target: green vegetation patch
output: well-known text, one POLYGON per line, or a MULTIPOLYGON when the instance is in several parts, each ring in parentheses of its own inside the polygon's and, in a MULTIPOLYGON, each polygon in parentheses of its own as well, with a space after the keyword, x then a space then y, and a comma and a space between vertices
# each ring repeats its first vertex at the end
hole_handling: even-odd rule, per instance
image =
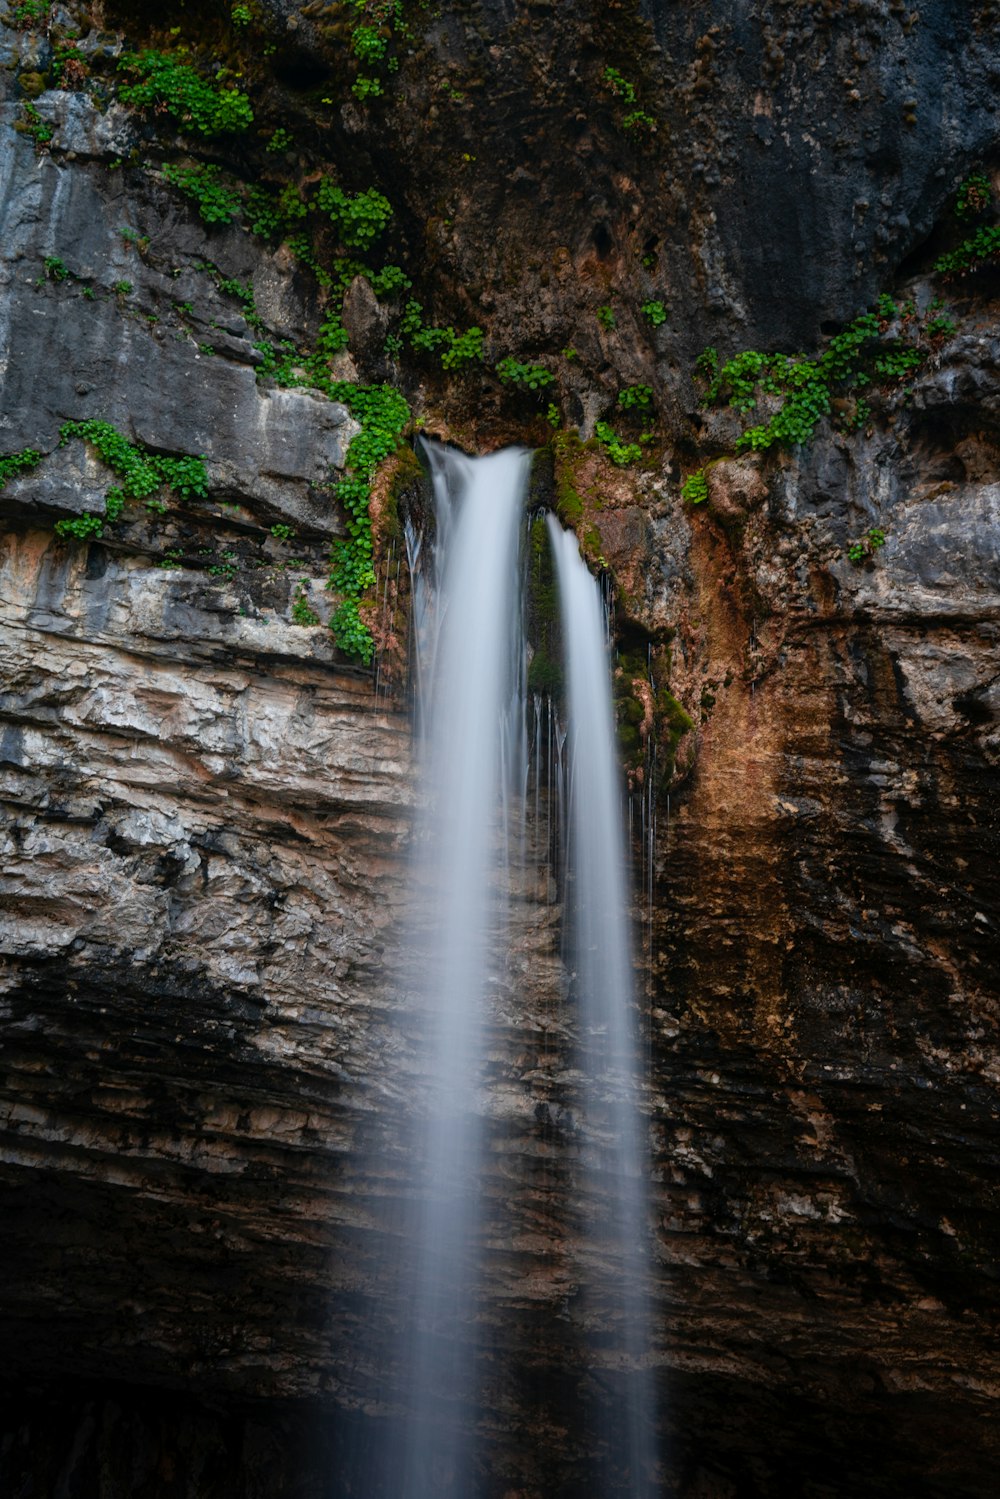
POLYGON ((619 467, 623 467, 639 460, 642 456, 643 450, 639 444, 629 442, 617 435, 607 422, 597 422, 595 429, 595 437, 613 464, 619 467))
POLYGON ((218 166, 207 164, 188 167, 177 166, 169 163, 162 168, 165 180, 195 202, 202 220, 207 223, 229 224, 239 213, 242 202, 241 194, 235 186, 227 185, 218 166))
POLYGON ((182 130, 205 138, 248 130, 255 119, 248 99, 238 88, 220 86, 218 80, 207 80, 178 54, 147 50, 140 53, 123 53, 117 67, 134 81, 119 85, 118 98, 124 103, 138 109, 157 108, 170 113, 182 130))
POLYGON ((720 365, 715 348, 706 349, 696 363, 696 376, 706 383, 704 405, 726 403, 742 414, 753 410, 762 395, 779 399, 780 406, 767 422, 746 429, 737 440, 736 452, 766 450, 774 446, 787 447, 810 442, 820 420, 830 415, 833 392, 839 389, 861 389, 875 382, 890 383, 904 378, 921 366, 927 354, 914 344, 887 335, 890 324, 901 318, 901 327, 912 323, 914 310, 900 309, 890 297, 881 297, 876 312, 868 312, 855 319, 843 332, 831 339, 823 353, 815 357, 746 350, 720 365))
POLYGON ((325 393, 345 403, 363 428, 351 442, 346 456, 348 475, 334 484, 333 493, 344 509, 347 519, 347 537, 335 540, 331 553, 331 568, 328 586, 341 595, 341 601, 331 620, 331 628, 338 647, 370 664, 375 647, 369 630, 359 611, 366 592, 374 586, 373 544, 369 506, 372 481, 380 464, 397 450, 410 415, 408 403, 399 391, 387 385, 368 387, 329 381, 325 393))
POLYGON ((43 455, 38 451, 28 448, 16 453, 0 458, 0 490, 12 480, 34 469, 42 460, 43 455))
POLYGON ((947 276, 961 275, 977 269, 987 264, 995 264, 1000 254, 1000 225, 988 225, 982 227, 960 244, 956 249, 941 256, 935 261, 933 269, 936 273, 947 276))
POLYGON ((512 357, 508 357, 499 361, 496 366, 496 372, 502 383, 522 386, 532 391, 538 391, 554 382, 555 376, 544 367, 520 362, 512 357))
POLYGON ((707 500, 709 494, 707 471, 702 468, 690 474, 684 481, 681 490, 682 498, 687 502, 693 504, 699 504, 707 500))
POLYGON ((56 522, 56 534, 84 539, 102 536, 105 524, 118 520, 128 500, 143 500, 153 513, 162 513, 167 506, 155 496, 165 487, 182 499, 207 497, 208 479, 204 458, 193 456, 167 457, 132 443, 110 424, 100 420, 88 419, 64 424, 60 430, 60 447, 75 439, 81 439, 93 447, 102 461, 122 482, 106 491, 104 518, 86 512, 81 516, 56 522))
POLYGON ((886 537, 884 530, 879 527, 871 527, 864 535, 850 544, 847 550, 847 555, 850 561, 856 565, 860 565, 871 558, 885 545, 886 537))
POLYGON ((475 326, 459 334, 452 326, 445 327, 431 326, 424 323, 422 304, 414 299, 406 303, 400 325, 402 334, 416 351, 437 353, 443 369, 448 370, 484 360, 484 336, 482 330, 475 326))

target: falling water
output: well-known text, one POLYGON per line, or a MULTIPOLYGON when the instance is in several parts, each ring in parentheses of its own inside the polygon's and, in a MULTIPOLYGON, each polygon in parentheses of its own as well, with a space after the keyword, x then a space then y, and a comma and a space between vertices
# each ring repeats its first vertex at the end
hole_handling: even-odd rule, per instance
POLYGON ((586 1076, 585 1111, 597 1142, 583 1189, 593 1217, 587 1231, 597 1239, 597 1296, 616 1313, 624 1356, 619 1401, 629 1496, 644 1499, 653 1493, 653 1394, 648 1367, 648 1252, 647 1156, 637 1108, 638 1055, 627 908, 621 780, 617 769, 605 613, 599 588, 580 555, 577 539, 550 515, 547 521, 558 581, 568 688, 570 829, 569 833, 570 951, 579 1016, 581 1062, 586 1076))
POLYGON ((435 531, 430 575, 418 567, 415 595, 421 734, 428 810, 420 833, 413 882, 420 906, 413 933, 414 999, 426 1038, 424 1108, 415 1143, 419 1205, 411 1226, 416 1255, 399 1299, 410 1322, 405 1338, 402 1375, 410 1409, 403 1433, 384 1456, 389 1469, 384 1491, 401 1499, 464 1499, 473 1493, 469 1433, 476 1404, 473 1339, 480 1256, 479 1180, 482 1173, 482 1080, 485 1010, 493 961, 503 934, 510 809, 524 789, 523 641, 518 553, 529 454, 517 448, 477 460, 428 445, 434 483, 435 531))
POLYGON ((526 824, 534 831, 533 856, 551 898, 566 897, 571 1000, 577 1003, 582 1148, 581 1203, 586 1254, 579 1271, 590 1287, 585 1319, 602 1334, 584 1356, 607 1392, 608 1429, 595 1433, 604 1464, 594 1472, 593 1499, 650 1499, 652 1408, 644 1365, 647 1334, 645 1163, 636 1108, 634 1031, 620 782, 616 764, 604 608, 598 586, 581 561, 575 537, 548 520, 561 600, 569 701, 527 691, 521 548, 529 455, 517 448, 476 460, 428 443, 434 495, 433 526, 408 519, 406 536, 413 600, 413 660, 426 813, 417 831, 410 930, 410 1005, 418 1059, 414 1124, 407 1145, 408 1211, 396 1227, 399 1261, 390 1275, 398 1337, 396 1383, 405 1411, 365 1467, 363 1492, 390 1499, 474 1499, 482 1485, 473 1436, 484 1396, 478 1380, 484 1256, 488 1232, 506 1233, 481 1195, 480 1180, 489 1175, 484 1068, 502 1039, 486 1015, 502 987, 519 877, 529 854, 526 824))

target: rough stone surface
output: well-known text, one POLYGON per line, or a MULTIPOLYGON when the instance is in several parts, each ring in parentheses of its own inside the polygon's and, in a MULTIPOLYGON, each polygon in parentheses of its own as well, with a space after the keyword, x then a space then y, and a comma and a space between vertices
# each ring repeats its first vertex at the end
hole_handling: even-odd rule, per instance
MULTIPOLYGON (((661 462, 619 472, 587 452, 578 468, 589 523, 620 585, 620 643, 646 649, 696 727, 682 737, 671 795, 659 801, 651 897, 636 901, 638 975, 649 1036, 663 1493, 680 1499, 993 1499, 998 1460, 1000 457, 997 304, 990 275, 953 290, 957 328, 867 425, 794 454, 736 458, 733 413, 696 413, 690 359, 706 344, 815 347, 881 290, 938 291, 925 278, 956 182, 995 153, 996 7, 802 4, 450 3, 420 19, 391 96, 392 128, 351 101, 317 125, 311 95, 337 56, 321 15, 267 0, 287 107, 362 186, 373 173, 395 202, 436 320, 482 324, 495 351, 556 360, 583 431, 634 381, 649 381, 670 441, 661 462), (656 133, 633 137, 602 73, 617 66, 636 87, 656 133), (682 504, 678 476, 716 458, 703 507, 682 504), (861 566, 846 549, 874 525, 886 545, 861 566), (663 298, 668 325, 653 329, 641 301, 663 298)), ((103 113, 84 94, 38 94, 37 108, 57 128, 48 152, 23 132, 16 74, 50 67, 45 32, 0 30, 7 103, 0 121, 0 450, 35 446, 45 461, 0 492, 0 1487, 23 1499, 358 1499, 356 1455, 380 1436, 404 1394, 395 1369, 386 1276, 409 1201, 405 1120, 420 1097, 414 1018, 405 1003, 408 846, 416 793, 403 701, 347 668, 326 630, 294 624, 294 589, 323 617, 329 537, 343 527, 324 485, 355 429, 341 406, 259 381, 253 333, 208 264, 249 283, 271 339, 306 344, 316 329, 318 289, 286 254, 235 228, 209 230, 131 156, 154 129, 113 104, 103 113), (135 512, 100 545, 57 539, 52 522, 101 507, 110 476, 80 442, 57 446, 62 422, 110 419, 134 440, 169 454, 204 453, 211 494, 160 519, 135 512)), ((491 998, 479 1499, 590 1499, 603 1413, 623 1371, 605 1309, 590 1303, 577 1116, 555 882, 531 867, 517 874, 519 916, 491 998)), ((431 422, 491 443, 539 430, 495 380, 438 386, 426 369, 405 377, 431 422)), ((381 379, 387 322, 362 280, 344 306, 354 356, 381 379)), ((648 844, 634 850, 636 891, 649 891, 648 844)))

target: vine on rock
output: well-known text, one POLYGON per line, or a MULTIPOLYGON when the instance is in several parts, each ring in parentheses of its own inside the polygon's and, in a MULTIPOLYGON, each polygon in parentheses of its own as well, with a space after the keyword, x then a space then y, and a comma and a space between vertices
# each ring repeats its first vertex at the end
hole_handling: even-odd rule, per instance
POLYGON ((60 446, 65 446, 76 437, 90 444, 101 459, 123 482, 106 491, 104 517, 85 512, 81 516, 58 521, 55 526, 56 534, 83 539, 102 536, 105 523, 112 523, 119 518, 128 500, 144 500, 153 513, 161 513, 167 507, 154 496, 164 487, 186 500, 193 497, 205 498, 208 493, 208 478, 204 458, 192 456, 173 458, 153 453, 147 448, 133 444, 109 423, 100 420, 89 419, 64 423, 60 430, 60 446))

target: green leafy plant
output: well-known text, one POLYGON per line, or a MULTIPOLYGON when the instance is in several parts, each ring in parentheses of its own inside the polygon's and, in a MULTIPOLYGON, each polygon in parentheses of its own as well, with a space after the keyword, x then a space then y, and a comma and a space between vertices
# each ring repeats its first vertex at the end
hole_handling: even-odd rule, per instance
POLYGON ((992 204, 992 187, 989 179, 983 172, 973 172, 961 183, 957 193, 955 205, 955 216, 961 220, 969 220, 983 212, 992 204))
POLYGON ((101 517, 86 512, 80 516, 72 518, 65 518, 56 522, 54 529, 57 534, 64 537, 70 537, 80 540, 88 540, 92 538, 98 538, 103 534, 104 522, 101 517))
POLYGON ((361 63, 370 66, 380 63, 385 58, 389 45, 389 38, 381 28, 362 22, 355 27, 351 37, 352 50, 361 63))
POLYGON ((611 306, 607 304, 597 307, 596 314, 597 319, 601 326, 609 330, 615 328, 616 324, 616 316, 611 306))
MULTIPOLYGON (((832 340, 818 357, 745 351, 720 366, 715 349, 707 349, 696 363, 696 373, 707 383, 704 405, 723 400, 739 412, 752 410, 761 394, 780 399, 781 405, 768 422, 746 429, 735 443, 737 452, 808 443, 821 419, 831 414, 831 394, 835 386, 869 384, 873 378, 894 382, 921 365, 924 355, 916 346, 882 341, 882 334, 900 312, 891 298, 881 298, 876 312, 862 314, 832 340)), ((913 315, 904 309, 906 320, 913 315)))
POLYGON ((295 142, 289 131, 282 127, 278 127, 272 134, 265 149, 271 153, 281 153, 290 150, 295 142))
POLYGON ((126 279, 121 279, 113 283, 112 289, 117 297, 123 299, 129 296, 134 291, 133 283, 126 279))
POLYGON ((395 72, 399 61, 392 51, 396 36, 408 34, 405 18, 404 0, 346 0, 353 9, 356 17, 350 33, 350 49, 359 66, 369 71, 359 73, 352 85, 352 94, 361 101, 382 96, 384 89, 377 72, 395 72))
POLYGON ((503 383, 523 386, 531 391, 537 391, 554 382, 555 376, 542 366, 521 363, 510 356, 498 362, 496 369, 497 374, 503 383))
POLYGON ((334 493, 344 509, 347 520, 347 537, 336 540, 331 551, 331 568, 328 586, 342 597, 329 623, 337 646, 368 664, 375 648, 370 631, 359 614, 363 596, 375 583, 371 523, 368 509, 372 481, 379 464, 398 449, 410 410, 401 392, 387 385, 366 387, 327 380, 324 391, 333 399, 343 400, 353 414, 362 424, 362 430, 351 442, 346 457, 348 474, 334 485, 334 493))
POLYGON ((60 430, 60 447, 75 439, 81 439, 93 447, 102 461, 122 482, 105 493, 105 517, 85 515, 56 523, 56 533, 82 539, 103 534, 104 523, 118 519, 128 500, 150 501, 164 487, 184 499, 208 496, 208 479, 204 459, 187 455, 176 459, 160 455, 132 443, 110 424, 96 419, 64 423, 60 430))
POLYGON ((309 606, 307 590, 308 579, 301 578, 293 595, 291 611, 293 620, 296 625, 308 627, 319 625, 320 621, 318 614, 309 606))
POLYGON ((48 21, 51 10, 51 4, 46 0, 20 0, 11 8, 10 17, 15 27, 23 30, 37 28, 48 21))
POLYGON ((406 303, 400 325, 401 332, 409 341, 413 349, 422 352, 436 352, 444 369, 449 370, 484 359, 484 336, 481 329, 473 327, 460 334, 452 327, 429 326, 424 323, 422 305, 413 299, 406 303))
POLYGON ((205 138, 247 130, 255 118, 247 97, 237 88, 226 88, 204 78, 177 55, 148 50, 138 54, 125 52, 118 61, 118 68, 135 81, 119 85, 118 96, 122 102, 139 109, 160 108, 172 115, 180 129, 205 138))
POLYGON ((923 361, 924 355, 917 349, 909 347, 895 350, 891 350, 874 360, 875 373, 885 380, 900 380, 917 368, 923 361))
POLYGON ((484 336, 481 329, 475 326, 458 334, 450 326, 444 330, 448 336, 448 342, 441 352, 440 361, 443 369, 448 370, 482 360, 484 351, 484 336))
POLYGON ((636 104, 638 96, 634 86, 619 70, 612 66, 606 66, 603 76, 606 83, 612 93, 628 106, 636 104))
POLYGON ((270 534, 276 539, 283 543, 289 542, 295 538, 296 534, 295 529, 286 523, 276 523, 270 527, 270 534))
POLYGON ((401 294, 412 287, 411 279, 397 265, 386 265, 379 271, 375 272, 364 270, 365 275, 377 297, 381 299, 390 298, 401 294))
POLYGON ((347 194, 329 178, 324 178, 317 187, 316 202, 319 210, 328 216, 337 229, 341 240, 345 245, 363 250, 368 248, 384 231, 393 216, 393 210, 387 199, 373 187, 356 194, 347 194))
POLYGON ((595 436, 613 464, 623 467, 642 458, 642 448, 637 444, 627 442, 617 436, 608 423, 598 422, 595 427, 595 436))
POLYGON ((708 346, 695 360, 695 375, 708 384, 709 392, 705 397, 706 404, 715 397, 713 393, 717 388, 719 364, 719 358, 717 350, 714 346, 708 346))
POLYGON ((995 263, 1000 255, 1000 225, 989 225, 981 228, 955 249, 939 257, 934 264, 934 271, 947 277, 961 275, 977 270, 984 265, 995 263))
POLYGON ((232 4, 230 15, 232 24, 238 28, 243 28, 249 26, 252 22, 253 18, 251 10, 248 5, 242 3, 232 4))
POLYGON ((63 90, 71 90, 81 87, 86 81, 90 72, 89 59, 77 46, 63 44, 57 44, 54 50, 52 65, 50 70, 52 83, 63 90))
POLYGON ((13 479, 35 468, 42 460, 43 454, 31 448, 0 458, 0 490, 13 479))
POLYGON ((226 550, 219 555, 218 559, 207 568, 208 573, 212 576, 223 578, 229 582, 239 574, 239 559, 236 553, 230 550, 226 550))
POLYGON ((707 473, 703 468, 689 475, 684 481, 681 488, 682 499, 691 504, 699 504, 704 502, 708 497, 709 490, 707 473))
POLYGON ((648 408, 652 401, 652 388, 645 385, 635 385, 623 389, 618 396, 618 403, 623 409, 628 410, 639 408, 648 408))
POLYGON ((944 313, 926 321, 926 333, 933 338, 940 338, 949 337, 956 332, 956 325, 953 319, 944 313))
POLYGON ((363 102, 371 98, 381 96, 384 92, 382 83, 379 79, 363 75, 359 75, 352 84, 351 91, 354 96, 363 102))
POLYGON ((54 135, 54 127, 42 117, 36 105, 30 101, 24 101, 21 106, 25 118, 17 127, 32 137, 37 147, 42 148, 50 142, 54 135))
POLYGON ((65 263, 58 257, 50 256, 45 258, 43 262, 46 278, 58 282, 64 281, 71 275, 65 263))
POLYGON ((847 555, 850 561, 856 565, 860 564, 873 557, 881 547, 885 545, 886 537, 884 530, 879 527, 871 527, 862 537, 850 544, 847 550, 847 555))
POLYGON ((241 204, 240 193, 234 188, 225 184, 219 167, 209 164, 187 167, 182 167, 167 163, 162 170, 165 179, 197 204, 199 214, 204 222, 226 224, 231 222, 239 212, 241 204))
POLYGON ((662 326, 667 320, 667 309, 661 300, 648 300, 642 304, 641 309, 642 313, 654 327, 662 326))
POLYGON ((652 134, 656 129, 656 120, 652 115, 638 106, 638 93, 634 84, 614 66, 607 66, 604 70, 603 77, 607 86, 626 111, 621 117, 622 128, 629 133, 644 135, 652 134))

